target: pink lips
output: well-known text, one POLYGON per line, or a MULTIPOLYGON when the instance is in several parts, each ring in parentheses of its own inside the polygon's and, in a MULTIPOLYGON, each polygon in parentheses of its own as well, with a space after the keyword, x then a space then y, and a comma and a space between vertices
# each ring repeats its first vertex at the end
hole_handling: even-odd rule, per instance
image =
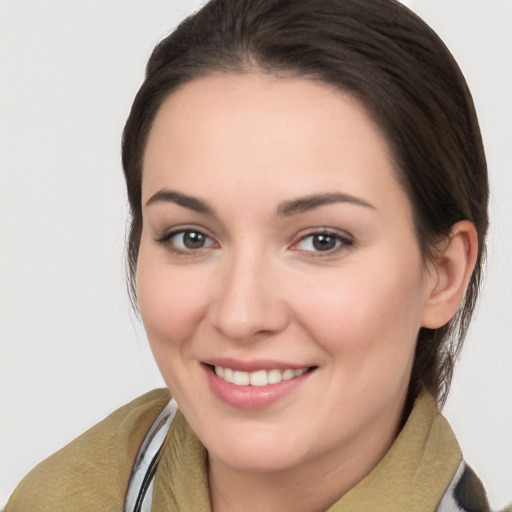
POLYGON ((299 369, 305 367, 303 364, 296 364, 274 360, 268 359, 261 359, 250 361, 245 361, 229 358, 215 358, 202 361, 204 364, 212 366, 219 366, 236 370, 250 372, 266 369, 278 369, 282 370, 289 369, 299 369))
POLYGON ((223 402, 232 407, 249 410, 259 410, 270 406, 290 394, 300 386, 309 378, 312 372, 307 372, 300 376, 273 384, 269 384, 262 386, 241 386, 230 383, 217 376, 212 369, 212 366, 220 366, 246 372, 251 372, 263 369, 299 369, 305 366, 293 365, 270 361, 259 361, 245 362, 223 359, 215 359, 215 361, 207 361, 202 365, 211 391, 223 402))

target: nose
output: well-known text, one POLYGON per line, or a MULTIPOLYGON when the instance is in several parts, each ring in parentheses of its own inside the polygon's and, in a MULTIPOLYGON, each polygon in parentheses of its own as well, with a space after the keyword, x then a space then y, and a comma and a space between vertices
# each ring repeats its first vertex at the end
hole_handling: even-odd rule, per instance
POLYGON ((250 251, 233 257, 230 261, 226 261, 224 270, 219 277, 218 291, 209 309, 209 315, 211 323, 223 336, 238 342, 249 342, 276 334, 285 329, 289 322, 289 309, 283 298, 282 288, 280 287, 277 269, 263 257, 250 251))

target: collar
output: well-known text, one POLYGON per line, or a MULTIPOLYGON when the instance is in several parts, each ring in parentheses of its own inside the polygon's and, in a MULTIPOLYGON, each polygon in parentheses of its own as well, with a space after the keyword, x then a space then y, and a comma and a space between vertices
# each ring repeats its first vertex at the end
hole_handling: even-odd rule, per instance
MULTIPOLYGON (((327 512, 348 512, 366 510, 378 510, 382 512, 394 512, 402 510, 435 511, 461 463, 462 455, 455 437, 446 420, 438 412, 436 402, 430 394, 423 393, 416 400, 408 420, 389 451, 369 474, 330 508, 327 512)), ((178 410, 168 433, 154 482, 152 511, 170 510, 177 511, 193 510, 197 512, 211 512, 208 484, 207 459, 206 450, 188 425, 182 413, 178 410)))

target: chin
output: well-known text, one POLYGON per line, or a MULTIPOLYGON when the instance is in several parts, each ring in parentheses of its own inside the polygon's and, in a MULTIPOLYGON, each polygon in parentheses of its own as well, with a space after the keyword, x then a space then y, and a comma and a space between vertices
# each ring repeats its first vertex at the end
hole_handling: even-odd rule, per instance
POLYGON ((297 454, 281 451, 277 452, 267 448, 255 447, 251 449, 244 447, 238 450, 236 446, 232 446, 229 450, 222 451, 218 457, 213 451, 208 451, 210 458, 235 471, 242 473, 273 473, 288 470, 300 464, 300 460, 297 458, 297 454))
POLYGON ((301 443, 295 443, 290 437, 277 432, 271 433, 263 431, 250 433, 245 429, 240 429, 244 435, 237 435, 225 429, 223 437, 214 439, 209 436, 202 440, 211 458, 225 466, 240 472, 277 472, 288 469, 299 464, 303 455, 300 451, 301 443), (282 442, 287 438, 289 442, 282 442))

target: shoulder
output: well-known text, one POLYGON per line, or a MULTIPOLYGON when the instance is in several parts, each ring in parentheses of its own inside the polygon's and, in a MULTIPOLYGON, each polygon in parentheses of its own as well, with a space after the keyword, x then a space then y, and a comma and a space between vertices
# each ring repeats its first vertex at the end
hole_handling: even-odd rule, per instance
POLYGON ((53 512, 83 510, 86 504, 88 510, 122 510, 126 490, 135 458, 147 432, 162 409, 171 398, 167 389, 157 389, 142 396, 122 407, 37 466, 24 478, 14 492, 5 508, 5 512, 11 512, 33 510, 53 512))

